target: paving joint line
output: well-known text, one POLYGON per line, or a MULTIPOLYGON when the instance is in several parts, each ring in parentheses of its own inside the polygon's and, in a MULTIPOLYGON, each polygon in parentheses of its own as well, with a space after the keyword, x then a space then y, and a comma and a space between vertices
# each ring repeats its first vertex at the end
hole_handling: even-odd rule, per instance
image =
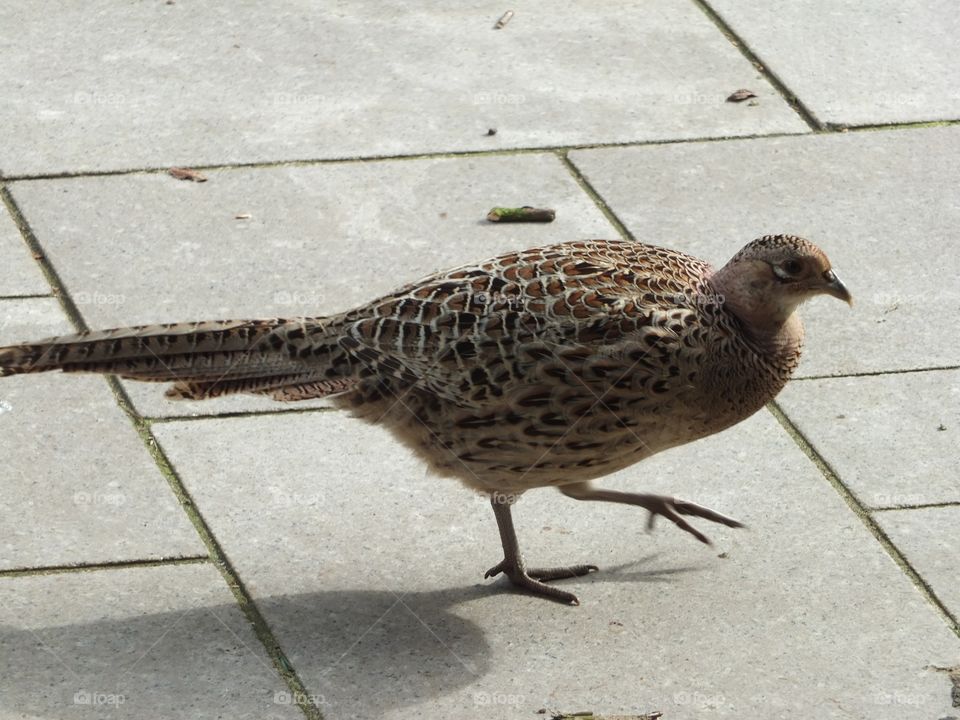
MULTIPOLYGON (((106 376, 105 380, 112 391, 119 406, 127 416, 209 552, 209 561, 216 566, 258 639, 263 646, 275 669, 293 695, 295 703, 308 720, 323 720, 323 716, 303 682, 289 661, 265 619, 217 540, 146 422, 136 410, 116 376, 106 376)), ((79 331, 89 330, 87 324, 63 284, 56 270, 45 254, 30 225, 4 183, 0 185, 0 198, 13 218, 68 318, 79 331)))
POLYGON ((205 564, 211 562, 211 558, 207 555, 190 555, 177 557, 146 559, 110 561, 73 564, 60 564, 20 568, 0 569, 0 578, 11 577, 41 576, 72 573, 93 572, 108 570, 144 568, 200 564, 205 564))
POLYGON ((775 89, 779 94, 815 133, 822 132, 830 130, 816 116, 767 65, 732 28, 717 11, 713 9, 707 0, 692 0, 700 9, 716 26, 727 39, 775 89))
MULTIPOLYGON (((326 165, 482 157, 489 157, 565 153, 574 151, 671 145, 771 139, 808 136, 812 134, 840 134, 850 132, 917 129, 960 125, 960 119, 916 121, 858 125, 825 123, 822 131, 751 133, 739 135, 722 135, 687 138, 674 138, 549 146, 507 148, 486 150, 443 151, 386 155, 364 155, 341 157, 254 161, 243 163, 220 163, 185 165, 177 166, 196 171, 263 169, 291 167, 312 167, 326 165)), ((65 179, 81 179, 146 174, 164 174, 174 166, 144 166, 146 167, 99 170, 62 171, 12 175, 0 178, 0 182, 13 183, 65 179)))
POLYGON ((866 507, 847 486, 832 467, 774 400, 767 404, 768 410, 811 462, 816 466, 823 476, 853 511, 900 569, 912 582, 915 587, 940 614, 942 618, 955 635, 960 636, 960 622, 940 599, 926 581, 912 565, 871 515, 871 510, 866 507))
POLYGON ((219 413, 213 413, 190 415, 153 416, 143 416, 143 420, 149 425, 173 422, 206 420, 217 419, 226 419, 281 415, 291 415, 332 412, 338 412, 335 407, 308 407, 306 408, 280 408, 274 409, 230 411, 219 413))
POLYGON ((605 200, 568 156, 569 151, 563 150, 556 153, 561 162, 572 176, 579 186, 590 198, 608 221, 626 241, 637 242, 634 236, 605 200))
POLYGON ((946 365, 944 366, 934 366, 922 368, 911 368, 887 370, 867 371, 846 373, 832 374, 816 375, 792 378, 790 382, 797 382, 817 380, 862 377, 869 377, 919 373, 958 370, 960 365, 946 365))
POLYGON ((117 376, 108 376, 107 381, 114 393, 118 404, 127 415, 157 466, 171 488, 210 554, 211 560, 222 576, 257 638, 263 646, 275 669, 290 690, 294 702, 308 720, 323 720, 323 715, 313 701, 312 696, 294 668, 252 596, 228 558, 225 552, 152 430, 149 423, 135 410, 117 376))
MULTIPOLYGON (((811 133, 805 132, 784 132, 705 136, 692 138, 670 138, 640 141, 614 141, 602 143, 587 143, 567 145, 504 148, 485 150, 440 151, 416 153, 402 153, 387 155, 363 155, 340 157, 256 161, 241 163, 221 163, 186 165, 176 166, 197 171, 207 171, 304 167, 333 164, 344 164, 465 158, 547 154, 580 150, 639 147, 651 145, 662 145, 721 142, 737 140, 790 137, 803 137, 811 133)), ((137 167, 106 170, 64 171, 6 176, 2 181, 8 183, 58 179, 68 179, 139 174, 166 174, 172 166, 137 167)))
POLYGON ((43 294, 39 293, 26 293, 22 294, 0 295, 0 301, 8 301, 50 298, 54 296, 50 293, 43 294))
POLYGON ((960 119, 940 119, 936 120, 921 120, 913 121, 866 124, 824 123, 827 130, 844 132, 848 131, 867 132, 906 129, 917 129, 956 126, 960 123, 960 119))
POLYGON ((906 510, 917 510, 943 508, 956 507, 960 507, 960 501, 943 501, 941 502, 921 503, 915 504, 886 506, 869 508, 869 512, 884 512, 906 510))

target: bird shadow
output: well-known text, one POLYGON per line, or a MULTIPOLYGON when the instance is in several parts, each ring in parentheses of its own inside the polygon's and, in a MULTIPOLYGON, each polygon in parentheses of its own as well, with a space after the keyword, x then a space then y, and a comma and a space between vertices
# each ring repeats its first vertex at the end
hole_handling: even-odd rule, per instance
POLYGON ((696 571, 709 569, 710 565, 706 563, 673 567, 646 569, 642 570, 637 568, 649 565, 660 558, 662 553, 657 552, 622 564, 606 567, 601 567, 599 571, 588 576, 595 582, 631 582, 635 581, 654 582, 670 582, 673 576, 696 571))
MULTIPOLYGON (((105 606, 102 620, 37 626, 26 619, 16 625, 0 625, 0 652, 5 668, 0 676, 0 715, 41 718, 160 717, 178 719, 248 715, 268 719, 297 717, 296 697, 282 681, 235 603, 222 603, 168 612, 137 614, 121 618, 105 606)), ((428 700, 464 691, 487 675, 492 657, 486 634, 497 622, 494 608, 490 627, 461 616, 456 608, 500 594, 510 585, 502 580, 437 590, 407 593, 376 590, 331 590, 260 597, 255 601, 312 701, 328 717, 375 717, 428 700)), ((636 561, 607 568, 577 581, 583 583, 671 582, 674 576, 699 569, 695 567, 645 569, 656 554, 636 561)), ((556 605, 555 613, 577 613, 556 605)))

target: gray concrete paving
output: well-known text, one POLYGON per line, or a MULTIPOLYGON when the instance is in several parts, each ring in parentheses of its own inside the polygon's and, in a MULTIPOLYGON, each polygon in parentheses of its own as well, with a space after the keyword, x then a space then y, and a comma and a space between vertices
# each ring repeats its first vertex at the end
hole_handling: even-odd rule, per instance
POLYGON ((0 647, 3 653, 4 671, 0 676, 0 718, 74 718, 155 717, 191 719, 240 718, 286 720, 303 716, 288 699, 286 686, 278 679, 270 662, 216 570, 210 564, 118 569, 21 577, 0 577, 0 647))
POLYGON ((389 435, 316 402, 290 406, 249 398, 173 404, 158 386, 124 383, 141 436, 104 379, 47 375, 0 379, 0 718, 534 718, 561 711, 691 718, 880 718, 949 720, 960 716, 960 624, 957 461, 960 269, 953 245, 960 218, 960 100, 953 83, 955 21, 946 5, 804 3, 784 8, 719 0, 519 5, 505 30, 492 30, 506 5, 196 4, 181 0, 124 6, 97 0, 81 7, 10 3, 0 6, 1 179, 12 209, 0 208, 0 344, 73 331, 73 321, 97 328, 159 321, 324 314, 343 310, 439 268, 556 240, 617 236, 618 220, 637 238, 724 262, 747 241, 763 233, 796 232, 821 243, 857 300, 853 310, 826 298, 802 308, 809 336, 799 375, 771 411, 699 444, 670 451, 603 481, 609 487, 679 494, 739 517, 750 529, 706 528, 716 544, 707 549, 663 522, 648 535, 642 511, 577 503, 548 490, 530 493, 516 505, 517 529, 530 562, 597 562, 602 572, 563 584, 580 594, 581 607, 564 607, 521 595, 481 574, 501 556, 489 503, 447 479, 437 478, 389 435), (551 225, 495 226, 482 220, 491 205, 530 203, 557 209, 551 225), (183 182, 149 168, 211 165, 206 184, 183 182), (904 125, 840 133, 833 124, 876 125, 943 119, 946 127, 904 125), (777 92, 771 70, 817 119, 812 125, 777 92), (19 212, 39 247, 33 258, 9 212, 19 212), (724 102, 739 87, 758 94, 751 103, 724 102), (189 517, 172 488, 182 483, 195 511, 189 517))
POLYGON ((960 458, 957 453, 960 439, 960 371, 952 370, 851 378, 838 378, 792 382, 778 398, 778 402, 816 448, 829 459, 834 469, 866 507, 881 508, 951 502, 960 504, 960 458))
POLYGON ((120 8, 104 0, 49 14, 44 23, 29 22, 32 6, 9 4, 0 10, 0 26, 21 28, 9 41, 0 93, 19 97, 0 117, 8 136, 0 167, 8 175, 165 166, 403 154, 807 131, 803 122, 691 1, 662 0, 653 5, 584 6, 580 3, 539 3, 519 9, 506 32, 490 31, 506 8, 496 2, 475 2, 453 8, 439 2, 385 8, 378 2, 353 3, 336 10, 301 5, 285 16, 277 8, 248 2, 227 5, 178 3, 120 8), (725 104, 728 94, 747 85, 761 98, 756 106, 725 104), (71 73, 62 73, 63 56, 71 57, 71 73))

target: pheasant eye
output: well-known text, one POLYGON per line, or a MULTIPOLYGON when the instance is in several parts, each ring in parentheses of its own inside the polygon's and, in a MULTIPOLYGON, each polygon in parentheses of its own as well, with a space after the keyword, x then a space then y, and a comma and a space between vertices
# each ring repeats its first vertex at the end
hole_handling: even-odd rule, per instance
POLYGON ((782 265, 783 270, 790 275, 796 275, 800 273, 802 269, 802 265, 800 261, 793 259, 785 261, 782 265))

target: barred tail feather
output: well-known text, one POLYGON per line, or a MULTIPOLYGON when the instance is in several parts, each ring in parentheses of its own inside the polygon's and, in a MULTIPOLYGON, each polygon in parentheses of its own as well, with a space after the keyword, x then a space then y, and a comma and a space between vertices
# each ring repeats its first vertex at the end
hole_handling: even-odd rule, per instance
MULTIPOLYGON (((282 396, 284 388, 305 388, 315 385, 311 398, 340 391, 346 380, 325 381, 326 364, 315 360, 316 352, 303 352, 330 345, 336 348, 336 338, 329 334, 323 318, 283 319, 199 322, 142 326, 83 333, 46 339, 38 342, 0 348, 0 376, 49 371, 105 373, 136 380, 175 383, 167 392, 168 397, 179 399, 200 399, 238 392, 282 396)), ((301 399, 292 389, 287 393, 293 399, 301 399)))

